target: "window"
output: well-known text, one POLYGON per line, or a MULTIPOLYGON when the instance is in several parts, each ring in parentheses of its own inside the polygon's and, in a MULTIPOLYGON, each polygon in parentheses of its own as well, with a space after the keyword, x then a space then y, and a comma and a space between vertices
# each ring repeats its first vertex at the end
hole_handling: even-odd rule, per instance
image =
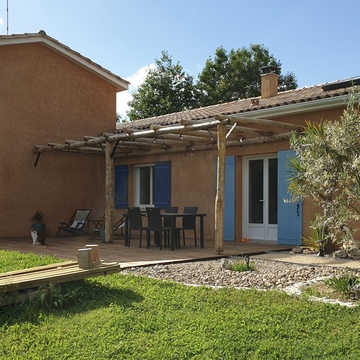
MULTIPOLYGON (((139 206, 141 207, 152 206, 164 208, 171 206, 171 161, 163 161, 150 164, 139 165, 134 167, 134 204, 129 206, 139 206)), ((117 165, 115 168, 115 208, 119 209, 128 207, 128 165, 117 165)))
POLYGON ((154 178, 155 170, 154 172, 155 164, 149 165, 135 166, 135 185, 134 189, 135 193, 134 195, 135 202, 135 206, 143 207, 150 206, 154 206, 154 182, 155 184, 154 178))

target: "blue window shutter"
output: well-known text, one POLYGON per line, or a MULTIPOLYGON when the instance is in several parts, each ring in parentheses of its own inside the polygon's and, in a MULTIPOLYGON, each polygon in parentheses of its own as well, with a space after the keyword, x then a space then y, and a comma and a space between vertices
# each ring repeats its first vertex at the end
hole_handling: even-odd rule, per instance
MULTIPOLYGON (((235 241, 235 204, 236 200, 235 195, 235 187, 236 183, 235 178, 236 160, 235 156, 227 156, 225 166, 225 180, 224 219, 224 241, 235 241)), ((218 167, 217 158, 216 161, 216 177, 217 175, 218 167)))
POLYGON ((161 162, 155 162, 155 173, 154 180, 155 184, 154 191, 154 203, 155 207, 164 208, 171 206, 171 161, 165 161, 161 162))
POLYGON ((287 245, 302 245, 302 201, 292 202, 286 202, 285 199, 290 199, 290 195, 288 191, 289 179, 290 174, 289 171, 289 158, 294 157, 296 153, 292 150, 278 152, 278 244, 287 245))
POLYGON ((114 198, 115 202, 115 208, 118 209, 123 209, 128 207, 128 165, 119 165, 115 166, 115 194, 114 198))
POLYGON ((235 241, 235 169, 236 165, 235 156, 226 156, 225 183, 225 196, 224 203, 225 201, 224 216, 224 240, 229 241, 235 241))

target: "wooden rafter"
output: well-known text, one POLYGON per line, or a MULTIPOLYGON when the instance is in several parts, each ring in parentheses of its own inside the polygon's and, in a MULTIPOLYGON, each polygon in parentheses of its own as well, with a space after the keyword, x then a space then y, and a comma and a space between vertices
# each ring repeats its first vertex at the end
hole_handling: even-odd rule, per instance
POLYGON ((233 123, 235 122, 241 124, 249 124, 268 126, 282 128, 280 129, 296 130, 300 128, 301 126, 288 123, 284 122, 265 119, 259 119, 251 118, 236 116, 221 115, 217 115, 216 114, 215 119, 220 120, 227 120, 233 123))

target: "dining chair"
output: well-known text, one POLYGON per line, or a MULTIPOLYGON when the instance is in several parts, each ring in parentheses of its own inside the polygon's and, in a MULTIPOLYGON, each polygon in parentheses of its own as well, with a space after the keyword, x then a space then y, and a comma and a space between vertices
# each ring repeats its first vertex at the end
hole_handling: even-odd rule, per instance
POLYGON ((148 231, 148 227, 142 225, 142 218, 141 211, 139 207, 132 207, 127 209, 128 216, 129 220, 128 239, 127 238, 128 242, 127 245, 130 246, 131 233, 133 229, 134 230, 140 231, 140 237, 139 246, 141 249, 142 241, 142 234, 143 230, 148 231))
MULTIPOLYGON (((184 216, 182 220, 182 227, 178 228, 176 228, 177 236, 176 235, 178 247, 180 244, 180 231, 182 232, 183 236, 183 244, 185 247, 185 231, 188 230, 193 230, 194 232, 194 240, 196 248, 197 246, 196 225, 196 217, 194 216, 184 216)), ((184 213, 189 214, 196 214, 198 209, 198 207, 193 207, 185 206, 183 212, 184 213)))
POLYGON ((171 228, 172 227, 167 227, 163 226, 162 221, 161 213, 159 208, 152 207, 152 208, 148 207, 146 209, 148 221, 147 242, 147 246, 149 249, 150 243, 150 233, 152 232, 154 233, 154 237, 157 241, 156 242, 160 249, 161 251, 162 249, 162 238, 164 232, 165 243, 166 245, 166 234, 170 234, 171 228))
MULTIPOLYGON (((163 221, 164 227, 171 228, 172 224, 172 219, 167 217, 165 217, 163 221)), ((178 211, 178 207, 167 207, 164 212, 167 213, 177 213, 178 211)), ((170 246, 171 235, 171 231, 169 230, 167 230, 166 235, 165 233, 167 240, 167 246, 170 246)))

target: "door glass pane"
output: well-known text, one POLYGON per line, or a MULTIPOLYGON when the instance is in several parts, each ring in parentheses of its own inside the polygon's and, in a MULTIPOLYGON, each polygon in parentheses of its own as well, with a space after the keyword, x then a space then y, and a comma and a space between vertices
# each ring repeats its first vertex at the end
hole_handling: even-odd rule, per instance
POLYGON ((249 223, 253 223, 262 224, 263 222, 263 164, 263 160, 250 160, 249 163, 249 223))
POLYGON ((268 214, 269 224, 277 224, 277 176, 278 172, 277 170, 278 164, 278 160, 276 159, 269 159, 269 177, 268 182, 269 186, 268 197, 268 214))
POLYGON ((151 204, 150 199, 151 201, 151 187, 150 189, 151 183, 150 179, 151 173, 151 168, 149 167, 140 167, 139 170, 139 187, 140 185, 139 194, 140 204, 151 204))

